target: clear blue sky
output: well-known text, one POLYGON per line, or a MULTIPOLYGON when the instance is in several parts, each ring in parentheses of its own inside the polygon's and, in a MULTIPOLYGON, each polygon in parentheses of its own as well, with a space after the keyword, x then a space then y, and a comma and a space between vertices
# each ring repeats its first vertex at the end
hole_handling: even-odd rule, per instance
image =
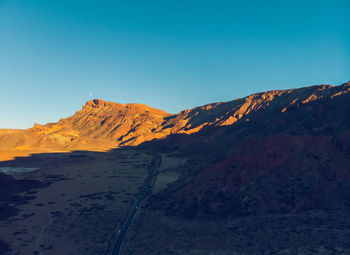
POLYGON ((35 123, 54 122, 63 117, 70 116, 88 100, 96 98, 122 103, 135 102, 142 103, 174 113, 184 109, 217 101, 227 101, 259 91, 307 86, 317 84, 330 84, 337 85, 350 80, 350 0, 344 0, 302 0, 273 0, 269 1, 257 0, 211 0, 138 0, 97 0, 93 1, 85 0, 0 0, 0 77, 1 107, 0 128, 29 128, 35 123))

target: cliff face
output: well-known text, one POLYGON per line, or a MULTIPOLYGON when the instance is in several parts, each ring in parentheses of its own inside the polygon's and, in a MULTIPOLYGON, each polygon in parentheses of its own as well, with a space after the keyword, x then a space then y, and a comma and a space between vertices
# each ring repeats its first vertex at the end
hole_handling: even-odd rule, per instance
POLYGON ((140 104, 119 104, 96 99, 86 103, 82 109, 69 118, 63 119, 56 123, 51 123, 44 125, 35 124, 34 127, 27 130, 19 130, 11 132, 6 130, 0 131, 0 145, 2 149, 29 150, 34 150, 39 149, 43 150, 48 149, 68 150, 73 149, 106 149, 126 145, 136 145, 146 140, 156 138, 156 135, 151 132, 163 122, 163 118, 169 115, 166 112, 140 104))
POLYGON ((241 133, 251 133, 254 129, 260 132, 278 132, 282 129, 301 133, 306 128, 316 125, 312 131, 316 133, 328 132, 338 132, 349 128, 338 122, 343 119, 337 116, 347 114, 347 103, 346 99, 350 89, 350 82, 337 87, 325 85, 288 90, 272 91, 254 94, 244 98, 228 102, 214 103, 192 109, 185 110, 177 114, 172 114, 140 104, 118 104, 97 99, 87 102, 82 109, 69 118, 63 119, 56 123, 51 123, 44 125, 35 124, 33 128, 26 130, 0 130, 0 149, 6 150, 67 149, 104 149, 128 145, 137 145, 143 142, 167 137, 171 134, 193 134, 214 127, 237 127, 241 133), (331 131, 332 127, 337 129, 331 131))

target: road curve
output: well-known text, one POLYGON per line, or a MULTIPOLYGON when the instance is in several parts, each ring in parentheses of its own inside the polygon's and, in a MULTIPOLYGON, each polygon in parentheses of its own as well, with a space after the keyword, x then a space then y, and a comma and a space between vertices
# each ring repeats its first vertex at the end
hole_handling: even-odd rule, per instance
POLYGON ((141 192, 139 195, 137 200, 126 221, 120 230, 119 233, 117 240, 113 248, 112 255, 120 255, 121 250, 123 242, 124 239, 128 231, 137 212, 140 206, 140 205, 144 198, 156 172, 161 163, 161 157, 162 156, 158 155, 152 160, 151 167, 151 171, 147 177, 145 181, 145 183, 141 192))

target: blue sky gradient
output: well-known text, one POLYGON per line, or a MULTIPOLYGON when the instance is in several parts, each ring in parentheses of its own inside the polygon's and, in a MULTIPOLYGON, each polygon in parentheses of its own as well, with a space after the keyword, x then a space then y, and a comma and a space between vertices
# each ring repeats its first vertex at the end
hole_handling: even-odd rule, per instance
POLYGON ((0 110, 0 128, 29 128, 35 123, 54 122, 63 117, 70 116, 88 100, 96 98, 122 103, 142 103, 174 113, 181 110, 217 101, 225 101, 266 90, 292 88, 320 84, 330 84, 337 85, 350 80, 350 23, 349 18, 350 0, 321 1, 275 0, 268 1, 182 0, 89 1, 61 0, 0 0, 0 86, 2 106, 0 110))

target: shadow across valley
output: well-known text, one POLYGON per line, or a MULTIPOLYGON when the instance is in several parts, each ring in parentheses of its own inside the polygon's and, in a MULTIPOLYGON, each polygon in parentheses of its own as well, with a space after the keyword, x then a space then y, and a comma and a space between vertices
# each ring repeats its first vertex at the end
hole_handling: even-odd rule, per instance
MULTIPOLYGON (((305 226, 301 219, 315 220, 315 229, 321 218, 327 228, 327 215, 332 215, 332 221, 337 227, 348 226, 349 220, 345 213, 350 209, 350 120, 347 115, 350 104, 347 96, 340 96, 331 102, 319 100, 302 105, 295 104, 284 110, 274 106, 247 114, 232 125, 222 126, 205 126, 196 133, 170 135, 164 138, 145 142, 137 146, 125 146, 104 152, 84 151, 33 154, 27 157, 17 157, 13 160, 0 162, 0 169, 11 170, 11 175, 0 173, 0 218, 13 240, 28 235, 28 227, 14 230, 20 223, 25 225, 35 218, 39 227, 32 225, 36 233, 49 233, 53 236, 57 234, 62 242, 68 242, 64 233, 69 232, 81 246, 90 247, 90 252, 77 249, 76 254, 99 254, 93 249, 109 250, 114 237, 137 197, 148 173, 150 163, 155 154, 163 154, 164 167, 154 177, 164 180, 174 179, 157 192, 148 194, 138 221, 133 233, 142 235, 156 226, 159 236, 172 236, 163 232, 162 224, 168 224, 169 230, 179 222, 186 222, 193 233, 197 233, 205 223, 232 221, 226 236, 232 232, 239 232, 247 218, 255 220, 259 226, 270 219, 269 231, 276 216, 284 222, 284 237, 288 238, 289 225, 305 226), (97 238, 98 230, 107 234, 97 238), (89 237, 77 238, 82 232, 89 237), (199 224, 196 230, 191 224, 199 224), (299 218, 294 215, 304 215, 299 218), (243 223, 237 223, 239 218, 243 223)), ((21 245, 27 245, 36 251, 59 246, 52 240, 46 240, 42 234, 33 241, 28 240, 21 245)), ((248 240, 244 247, 235 247, 243 253, 249 246, 248 240)), ((0 245, 4 249, 10 249, 3 240, 0 245)), ((213 232, 208 231, 208 237, 219 231, 213 228, 213 232)), ((322 242, 334 233, 328 231, 322 242)), ((346 240, 341 239, 341 245, 347 245, 346 240)), ((158 184, 156 178, 152 185, 158 184)), ((131 242, 138 243, 135 238, 131 242)))

